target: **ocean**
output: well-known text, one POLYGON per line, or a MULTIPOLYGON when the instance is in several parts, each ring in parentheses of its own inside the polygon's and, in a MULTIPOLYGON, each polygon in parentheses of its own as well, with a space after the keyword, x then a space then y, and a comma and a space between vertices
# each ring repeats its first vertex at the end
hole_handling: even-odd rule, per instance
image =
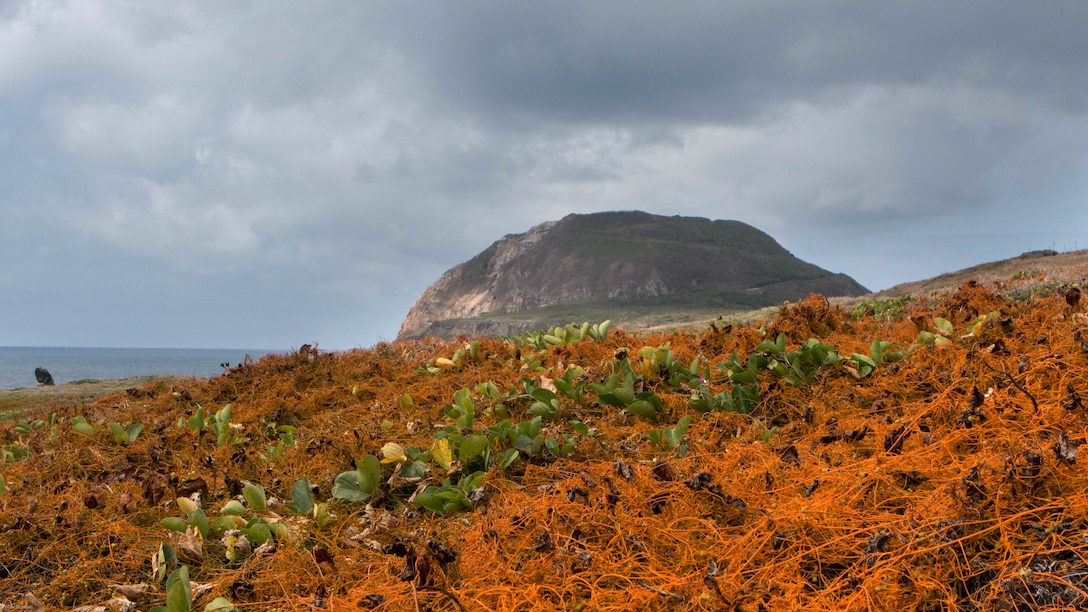
POLYGON ((89 379, 120 379, 139 376, 169 375, 209 377, 223 373, 222 363, 239 364, 247 354, 255 361, 264 355, 283 351, 243 349, 198 349, 128 348, 42 347, 0 347, 0 389, 11 389, 37 386, 34 369, 40 366, 49 371, 57 384, 89 379))

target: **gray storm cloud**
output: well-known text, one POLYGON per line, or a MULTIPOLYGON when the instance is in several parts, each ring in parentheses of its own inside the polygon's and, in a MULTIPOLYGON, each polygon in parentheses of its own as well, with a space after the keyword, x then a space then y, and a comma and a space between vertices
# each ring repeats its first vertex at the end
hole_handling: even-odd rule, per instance
POLYGON ((1029 250, 1084 243, 1088 50, 1078 27, 1087 21, 1088 4, 942 2, 695 2, 404 3, 385 2, 138 2, 132 1, 8 2, 0 6, 0 252, 0 344, 287 347, 313 341, 343 349, 391 338, 412 301, 437 276, 502 236, 573 212, 624 209, 744 220, 766 230, 801 257, 877 288, 1029 250))

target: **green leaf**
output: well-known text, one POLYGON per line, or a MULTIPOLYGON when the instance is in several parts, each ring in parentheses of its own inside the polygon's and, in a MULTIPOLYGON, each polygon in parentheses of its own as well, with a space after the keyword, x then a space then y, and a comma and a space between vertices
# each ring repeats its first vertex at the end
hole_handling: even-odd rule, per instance
POLYGON ((254 518, 245 529, 241 530, 253 546, 256 547, 261 545, 272 539, 272 534, 267 523, 258 518, 254 518))
POLYGON ((571 420, 567 422, 575 432, 581 435, 589 435, 589 428, 586 424, 581 421, 575 420, 571 420))
POLYGON ((198 407, 195 413, 187 419, 187 425, 191 431, 199 431, 205 424, 205 413, 203 407, 198 407))
POLYGON ((871 358, 875 365, 879 366, 883 364, 883 352, 885 347, 885 343, 878 339, 874 339, 872 342, 870 352, 871 358))
POLYGON ((209 528, 209 533, 216 536, 220 536, 227 531, 238 527, 230 516, 220 516, 210 523, 209 528))
POLYGON ((518 451, 530 454, 533 454, 533 438, 530 437, 524 434, 519 434, 512 443, 512 446, 518 451))
POLYGON ((953 334, 954 330, 953 326, 950 321, 941 317, 934 317, 934 324, 941 333, 945 336, 950 336, 953 334))
POLYGON ((2 496, 6 494, 7 490, 6 486, 6 482, 2 474, 0 474, 0 496, 2 496))
POLYGON ((489 445, 489 441, 487 437, 479 434, 474 434, 465 437, 462 441, 459 450, 459 459, 464 464, 483 453, 489 445))
POLYGON ((304 477, 294 483, 291 489, 291 496, 295 513, 304 514, 310 513, 314 505, 312 495, 310 482, 304 477))
POLYGON ((381 476, 381 465, 376 456, 367 454, 362 460, 356 460, 356 470, 342 473, 335 478, 332 493, 333 497, 353 502, 360 502, 365 500, 377 489, 381 476))
POLYGON ((412 502, 439 515, 444 514, 444 508, 446 500, 439 494, 449 489, 445 487, 428 486, 425 490, 416 496, 412 502))
POLYGON ((182 566, 173 572, 167 582, 167 589, 166 608, 168 612, 191 612, 192 597, 191 589, 187 566, 182 566))
POLYGON ((507 450, 499 456, 498 466, 502 470, 506 470, 519 457, 520 453, 517 449, 512 448, 507 450))
POLYGON ((232 405, 228 403, 223 408, 216 412, 215 417, 215 421, 218 423, 227 424, 229 425, 232 407, 232 405))
POLYGON ((133 444, 144 428, 144 425, 139 423, 134 423, 129 426, 126 433, 127 437, 128 444, 133 444))
POLYGON ((632 402, 627 408, 628 412, 634 415, 652 419, 657 416, 657 408, 649 401, 643 399, 639 399, 632 402))
POLYGON ((237 500, 231 500, 218 512, 222 515, 227 515, 242 516, 246 514, 246 508, 237 500))
POLYGON ((178 517, 165 517, 160 520, 160 525, 168 530, 183 533, 186 531, 187 525, 185 521, 178 517))
POLYGON ((376 491, 379 485, 381 478, 381 466, 380 462, 376 456, 368 454, 360 461, 356 461, 357 470, 360 474, 359 479, 360 488, 369 495, 376 491))
POLYGON ((253 483, 249 483, 243 489, 242 493, 250 509, 256 512, 265 512, 267 509, 267 501, 264 489, 262 486, 253 483))
POLYGON ((114 422, 110 422, 108 426, 113 435, 115 442, 120 445, 124 445, 129 442, 127 433, 123 427, 118 423, 114 422))
POLYGON ((554 456, 559 457, 559 450, 557 440, 550 438, 545 441, 545 448, 554 456))
POLYGON ((233 605, 230 601, 222 597, 218 597, 205 606, 204 611, 207 612, 237 612, 238 608, 233 605))
POLYGON ((177 561, 176 553, 170 544, 162 542, 152 559, 153 573, 155 581, 162 581, 165 577, 169 567, 176 565, 177 561))
POLYGON ((402 411, 406 411, 410 410, 414 408, 414 402, 411 396, 407 392, 398 398, 398 406, 402 411))
POLYGON ((691 420, 691 416, 684 416, 679 420, 674 428, 664 430, 664 435, 668 443, 668 448, 671 449, 678 447, 680 441, 685 435, 691 420))
POLYGON ((72 418, 72 428, 79 433, 89 437, 94 436, 98 431, 96 427, 87 422, 85 418, 81 415, 78 415, 72 418))
POLYGON ((203 538, 206 539, 209 537, 210 527, 205 514, 202 509, 198 508, 190 515, 189 520, 191 525, 197 528, 203 538))

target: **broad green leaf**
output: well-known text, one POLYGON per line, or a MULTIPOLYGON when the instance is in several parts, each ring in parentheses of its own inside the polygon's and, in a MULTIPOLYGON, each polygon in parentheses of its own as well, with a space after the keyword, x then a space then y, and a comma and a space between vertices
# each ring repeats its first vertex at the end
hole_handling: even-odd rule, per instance
POLYGON ((232 408, 232 404, 227 403, 223 408, 216 412, 215 419, 217 423, 229 424, 232 408))
POLYGON ((478 434, 474 434, 465 437, 462 441, 459 450, 459 458, 462 463, 466 463, 472 459, 480 455, 487 449, 489 442, 488 437, 478 434))
POLYGON ((195 413, 187 419, 187 424, 190 430, 197 431, 203 427, 205 423, 205 412, 203 407, 198 407, 195 413))
POLYGON ((680 440, 684 437, 691 421, 691 416, 683 416, 677 423, 676 427, 664 430, 664 434, 669 444, 669 449, 676 448, 679 444, 680 440))
POLYGON ((144 425, 140 423, 134 423, 129 426, 126 432, 127 436, 127 440, 128 444, 133 444, 144 428, 144 425))
POLYGON ((87 422, 85 418, 81 415, 78 415, 72 418, 72 428, 79 433, 89 437, 94 436, 98 431, 96 427, 87 422))
POLYGON ((160 520, 160 525, 168 530, 183 533, 187 530, 187 525, 185 521, 178 517, 165 517, 160 520))
POLYGON ((241 516, 246 514, 246 508, 237 500, 231 500, 218 512, 222 515, 228 515, 241 516))
POLYGON ((191 612, 192 597, 191 589, 187 566, 182 566, 173 572, 167 581, 167 588, 166 609, 170 612, 191 612))
POLYGON ((571 420, 567 422, 575 432, 581 435, 589 435, 589 428, 586 424, 581 421, 575 420, 571 420))
POLYGON ((304 514, 311 512, 314 504, 312 495, 310 482, 304 477, 294 483, 291 489, 291 495, 295 513, 304 514))
POLYGON ((941 333, 945 336, 951 336, 954 330, 953 326, 950 321, 941 317, 934 317, 934 324, 941 333))
POLYGON ((884 343, 878 339, 874 339, 872 342, 870 352, 873 363, 878 366, 883 364, 883 359, 884 343))
POLYGON ((1 496, 5 495, 7 491, 6 486, 6 482, 3 476, 4 475, 0 475, 0 496, 1 496))
POLYGON ((272 534, 267 523, 256 517, 242 532, 254 547, 260 546, 268 541, 272 538, 272 534))
POLYGON ((269 530, 277 540, 281 540, 287 535, 287 525, 281 522, 276 522, 272 523, 266 523, 269 530))
POLYGON ((237 612, 238 608, 225 598, 221 597, 218 597, 205 606, 204 611, 207 612, 237 612))
POLYGON ((498 463, 500 470, 506 470, 519 457, 520 453, 517 449, 510 448, 506 450, 500 457, 498 463))
POLYGON ((210 523, 209 528, 209 533, 216 536, 220 536, 227 531, 238 527, 231 516, 220 516, 210 523))
POLYGON ((875 368, 877 364, 872 359, 867 356, 855 353, 851 357, 861 366, 867 366, 871 369, 875 368))
POLYGON ((202 509, 198 508, 189 516, 190 524, 195 527, 196 527, 203 539, 207 539, 209 537, 210 527, 207 519, 202 509))
POLYGON ((376 491, 381 479, 381 467, 380 462, 376 456, 368 454, 360 461, 356 462, 359 479, 360 488, 369 495, 376 491))
POLYGON ((533 452, 533 438, 523 434, 519 434, 515 439, 512 444, 515 449, 521 452, 532 454, 533 452))
POLYGON ((243 489, 242 493, 250 509, 256 512, 265 512, 267 509, 267 501, 264 489, 262 486, 253 483, 249 483, 243 489))
POLYGON ((398 398, 398 406, 402 411, 406 411, 410 410, 414 408, 414 403, 412 398, 407 392, 398 398))
POLYGON ((439 515, 442 515, 446 500, 440 495, 446 487, 428 486, 425 490, 416 496, 412 502, 439 515))
POLYGON ((370 494, 362 491, 359 482, 359 470, 353 470, 339 474, 335 479, 331 492, 331 494, 334 498, 341 499, 351 502, 361 502, 368 498, 370 494))
POLYGON ((116 443, 120 445, 127 444, 129 441, 126 430, 118 423, 114 422, 110 422, 108 425, 116 443))

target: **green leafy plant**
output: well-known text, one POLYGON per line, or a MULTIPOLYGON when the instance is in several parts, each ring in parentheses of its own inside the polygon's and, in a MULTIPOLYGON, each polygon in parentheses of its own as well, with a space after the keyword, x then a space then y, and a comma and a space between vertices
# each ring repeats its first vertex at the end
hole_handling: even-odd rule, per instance
POLYGON ((486 473, 479 471, 461 478, 457 484, 451 484, 450 479, 446 479, 441 486, 428 486, 413 499, 412 503, 429 510, 440 516, 449 514, 474 507, 470 497, 473 492, 479 488, 486 473))
POLYGON ((381 467, 379 459, 372 455, 366 455, 363 459, 356 461, 356 470, 341 473, 335 479, 331 494, 334 498, 341 499, 351 502, 359 502, 364 501, 372 495, 377 489, 381 479, 381 467))
MULTIPOLYGON (((557 418, 562 408, 559 400, 556 394, 548 389, 538 388, 533 388, 528 394, 534 401, 528 410, 528 414, 536 416, 540 416, 548 420, 553 420, 557 418)), ((528 381, 526 385, 532 385, 528 381)))
MULTIPOLYGON (((13 426, 12 431, 17 434, 26 435, 31 433, 34 431, 43 427, 47 424, 45 420, 37 419, 33 421, 18 423, 13 426)), ((56 413, 52 413, 50 421, 54 421, 56 417, 56 413)))
POLYGON ((606 338, 611 324, 611 320, 606 320, 598 324, 592 324, 585 334, 598 343, 603 342, 606 338))
POLYGON ((683 453, 680 452, 681 444, 689 426, 691 421, 691 417, 686 415, 680 419, 674 427, 660 430, 651 430, 647 436, 652 442, 664 451, 671 451, 675 450, 680 454, 686 454, 686 444, 683 453))
POLYGON ((127 445, 132 444, 143 430, 145 425, 138 423, 132 423, 126 426, 120 424, 115 422, 111 422, 107 424, 113 435, 114 441, 119 445, 127 445))
POLYGON ((946 319, 939 317, 933 318, 934 326, 937 329, 936 333, 925 330, 921 331, 917 340, 917 344, 922 346, 929 345, 940 345, 950 343, 954 330, 952 323, 946 319))
POLYGON ((655 420, 660 414, 664 406, 660 398, 650 390, 636 393, 635 388, 636 376, 628 360, 624 359, 619 362, 619 371, 612 374, 600 383, 589 382, 589 387, 598 394, 598 403, 609 406, 625 409, 629 414, 655 420))
POLYGON ((24 459, 32 454, 32 448, 24 443, 18 441, 0 447, 0 464, 13 463, 24 459))
POLYGON ((581 402, 587 381, 585 377, 585 370, 579 366, 569 366, 563 376, 552 380, 552 383, 558 392, 572 399, 576 402, 581 402))
POLYGON ((295 436, 298 432, 297 428, 289 425, 277 425, 273 423, 270 425, 275 427, 279 440, 275 443, 267 446, 267 451, 261 455, 262 460, 269 461, 283 457, 287 449, 295 446, 295 436))
POLYGON ((453 403, 447 408, 446 415, 455 420, 456 424, 459 429, 467 429, 472 427, 475 419, 475 402, 469 389, 460 389, 455 393, 453 403))
POLYGON ((223 446, 230 444, 242 444, 246 439, 234 434, 233 430, 242 428, 241 426, 230 422, 232 404, 227 404, 212 416, 207 416, 203 407, 198 405, 193 415, 187 418, 181 416, 178 421, 179 429, 185 427, 194 432, 200 433, 207 428, 214 436, 218 445, 223 446))
POLYGON ((859 320, 867 314, 872 314, 872 316, 888 319, 893 319, 899 317, 905 308, 914 298, 911 296, 900 296, 892 298, 865 300, 860 302, 851 310, 851 318, 854 320, 859 320))
POLYGON ((72 426, 75 431, 85 436, 92 437, 96 435, 98 431, 98 427, 89 423, 83 415, 77 415, 71 419, 72 426))

